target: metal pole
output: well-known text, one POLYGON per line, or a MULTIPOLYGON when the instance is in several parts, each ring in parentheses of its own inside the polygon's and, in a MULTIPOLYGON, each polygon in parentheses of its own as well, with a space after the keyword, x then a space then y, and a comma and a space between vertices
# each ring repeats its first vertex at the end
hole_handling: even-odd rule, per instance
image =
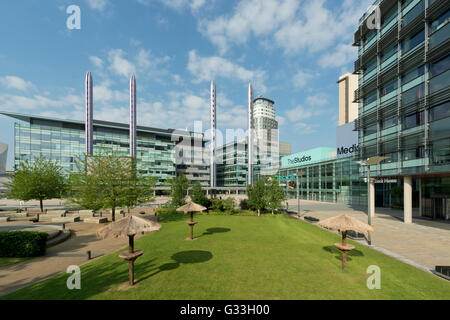
POLYGON ((297 176, 297 192, 298 208, 298 215, 300 218, 300 205, 299 190, 299 176, 297 176))
MULTIPOLYGON (((371 197, 370 192, 370 165, 367 165, 367 170, 368 174, 367 179, 367 187, 368 205, 368 211, 367 209, 368 215, 368 224, 371 225, 371 211, 370 213, 371 208, 370 197, 371 197)), ((368 233, 368 244, 371 245, 371 235, 372 234, 368 233)))
MULTIPOLYGON (((301 212, 300 203, 300 193, 299 196, 298 200, 299 214, 301 212)), ((299 183, 300 181, 299 188, 300 190, 301 178, 302 177, 299 177, 299 183)))

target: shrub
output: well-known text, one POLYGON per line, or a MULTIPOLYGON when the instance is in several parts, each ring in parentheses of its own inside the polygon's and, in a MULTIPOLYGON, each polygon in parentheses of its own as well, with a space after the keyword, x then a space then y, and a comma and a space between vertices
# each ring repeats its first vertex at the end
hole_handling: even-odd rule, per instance
POLYGON ((239 205, 240 205, 241 210, 250 210, 252 209, 250 205, 249 204, 247 199, 243 199, 241 200, 239 205))
POLYGON ((224 204, 222 200, 217 198, 216 198, 211 200, 211 209, 214 211, 224 211, 224 204))
POLYGON ((44 255, 46 251, 46 242, 48 235, 47 233, 38 232, 20 231, 14 231, 10 232, 0 232, 0 257, 33 257, 37 256, 44 255))
POLYGON ((230 212, 234 212, 234 208, 235 202, 233 198, 228 198, 224 200, 223 201, 223 205, 224 211, 230 212))

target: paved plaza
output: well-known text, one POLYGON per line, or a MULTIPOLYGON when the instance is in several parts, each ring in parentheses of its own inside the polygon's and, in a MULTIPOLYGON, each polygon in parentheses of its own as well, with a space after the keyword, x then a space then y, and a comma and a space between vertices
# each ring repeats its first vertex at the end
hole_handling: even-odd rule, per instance
MULTIPOLYGON (((436 265, 441 265, 450 266, 450 223, 442 221, 436 221, 423 219, 418 217, 417 213, 413 215, 413 224, 405 224, 402 220, 403 214, 402 210, 380 208, 376 208, 375 218, 372 224, 375 230, 372 236, 372 245, 384 249, 393 253, 399 257, 405 258, 404 261, 410 260, 418 265, 434 270, 436 265)), ((367 213, 362 208, 353 208, 344 204, 325 203, 306 200, 300 200, 301 216, 311 216, 321 220, 345 213, 367 223, 367 213)), ((288 201, 289 205, 289 210, 297 211, 297 199, 292 199, 288 201)))

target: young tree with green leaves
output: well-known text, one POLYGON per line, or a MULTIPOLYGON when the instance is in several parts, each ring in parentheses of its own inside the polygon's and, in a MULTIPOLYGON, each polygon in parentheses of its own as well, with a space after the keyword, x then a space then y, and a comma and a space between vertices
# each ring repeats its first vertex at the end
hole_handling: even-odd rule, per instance
POLYGON ((44 211, 43 205, 43 201, 48 199, 59 198, 63 196, 66 189, 66 178, 60 165, 55 161, 50 160, 41 155, 40 157, 36 157, 31 161, 26 160, 19 165, 14 174, 9 177, 9 182, 6 183, 7 191, 6 193, 8 197, 15 199, 26 201, 33 200, 39 200, 41 213, 44 211))
POLYGON ((153 177, 144 176, 136 167, 135 161, 129 157, 123 157, 108 153, 103 150, 99 154, 91 156, 80 157, 75 161, 77 170, 70 175, 70 199, 74 202, 86 208, 95 210, 111 208, 112 220, 115 221, 115 208, 125 206, 132 207, 140 203, 149 202, 153 199, 153 191, 156 181, 153 177))
POLYGON ((268 202, 266 188, 266 179, 265 177, 263 178, 258 180, 251 185, 248 185, 247 188, 248 204, 257 210, 258 214, 259 217, 262 209, 263 210, 268 206, 268 202))
POLYGON ((203 190, 201 185, 199 181, 197 181, 193 186, 190 192, 190 196, 192 201, 205 207, 210 207, 211 203, 206 194, 205 190, 203 190))
POLYGON ((189 181, 185 176, 185 175, 181 173, 178 177, 171 180, 171 192, 172 204, 176 205, 177 206, 181 206, 185 204, 185 200, 189 186, 189 181))
POLYGON ((130 212, 130 209, 144 203, 148 203, 154 201, 154 192, 153 188, 156 186, 157 178, 152 176, 146 176, 139 172, 138 168, 134 175, 130 180, 127 188, 128 192, 127 193, 124 201, 124 205, 128 208, 128 212, 130 212))
POLYGON ((285 193, 283 189, 279 184, 279 182, 277 178, 273 176, 266 181, 267 198, 268 204, 268 208, 271 209, 272 214, 274 214, 274 210, 278 209, 282 207, 282 203, 286 198, 285 193))

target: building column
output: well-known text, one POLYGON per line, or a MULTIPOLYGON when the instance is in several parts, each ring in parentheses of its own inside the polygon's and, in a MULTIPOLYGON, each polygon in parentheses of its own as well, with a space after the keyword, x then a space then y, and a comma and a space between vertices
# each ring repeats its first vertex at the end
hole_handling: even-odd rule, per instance
POLYGON ((375 186, 374 179, 370 179, 369 189, 370 193, 370 209, 369 213, 372 219, 375 217, 375 186))
POLYGON ((422 210, 422 179, 420 176, 419 181, 419 215, 421 216, 423 215, 422 210))
POLYGON ((412 223, 412 178, 410 177, 406 177, 405 175, 404 180, 404 223, 412 223))

